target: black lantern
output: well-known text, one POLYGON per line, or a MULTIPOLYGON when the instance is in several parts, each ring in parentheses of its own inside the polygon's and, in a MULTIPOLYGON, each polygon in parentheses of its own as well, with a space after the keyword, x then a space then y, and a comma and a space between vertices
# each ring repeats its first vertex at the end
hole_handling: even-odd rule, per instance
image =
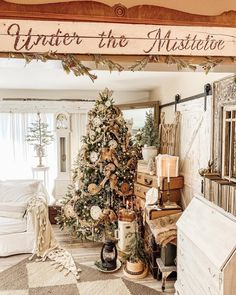
POLYGON ((101 252, 101 260, 103 268, 104 268, 109 271, 114 270, 116 269, 117 265, 116 260, 117 262, 117 250, 114 242, 110 240, 107 240, 103 245, 101 252))

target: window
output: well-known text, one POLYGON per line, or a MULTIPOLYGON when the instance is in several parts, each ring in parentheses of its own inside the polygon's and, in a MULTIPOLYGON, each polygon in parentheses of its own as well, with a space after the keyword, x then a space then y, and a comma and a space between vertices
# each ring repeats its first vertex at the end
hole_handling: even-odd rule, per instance
POLYGON ((236 182, 236 124, 236 106, 225 106, 223 110, 223 137, 222 148, 223 152, 222 163, 222 176, 227 179, 236 182))
MULTIPOLYGON (((0 145, 1 149, 0 158, 0 180, 13 179, 32 179, 32 167, 34 167, 38 164, 37 159, 35 156, 35 151, 33 146, 28 144, 25 140, 29 125, 37 119, 37 113, 0 113, 0 145)), ((44 160, 46 165, 50 167, 49 174, 48 193, 51 195, 57 170, 56 152, 56 140, 47 146, 47 156, 44 160)), ((42 113, 42 120, 49 125, 49 131, 54 129, 54 113, 42 113)))

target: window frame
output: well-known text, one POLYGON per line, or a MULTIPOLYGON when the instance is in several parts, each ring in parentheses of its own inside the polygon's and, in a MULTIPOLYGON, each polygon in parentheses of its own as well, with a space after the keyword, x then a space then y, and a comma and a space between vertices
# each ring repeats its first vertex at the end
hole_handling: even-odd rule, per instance
POLYGON ((229 181, 236 182, 236 177, 233 176, 233 167, 232 163, 234 159, 235 160, 232 154, 234 149, 233 144, 235 140, 236 122, 236 105, 227 105, 223 107, 223 124, 222 151, 222 167, 221 165, 222 173, 222 178, 229 180, 229 181), (228 159, 226 159, 227 153, 228 149, 229 150, 229 154, 228 159), (227 116, 227 113, 230 113, 230 117, 227 116), (228 131, 229 132, 229 136, 227 138, 227 136, 228 131), (230 125, 229 127, 226 125, 230 125), (229 129, 231 130, 226 130, 229 129), (234 133, 233 131, 234 128, 234 133), (228 169, 228 174, 227 172, 228 169))

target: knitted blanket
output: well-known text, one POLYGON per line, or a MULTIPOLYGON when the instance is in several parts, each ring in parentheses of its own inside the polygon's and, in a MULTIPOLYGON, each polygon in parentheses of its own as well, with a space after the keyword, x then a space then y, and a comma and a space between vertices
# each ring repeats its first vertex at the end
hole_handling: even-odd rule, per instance
POLYGON ((43 197, 33 197, 28 204, 27 211, 30 215, 32 219, 34 233, 35 235, 35 240, 33 254, 30 258, 31 261, 35 255, 38 257, 37 261, 44 261, 48 258, 53 261, 52 264, 60 271, 65 271, 65 276, 71 272, 78 279, 80 278, 79 273, 81 270, 77 268, 71 254, 60 246, 56 240, 54 234, 53 230, 48 217, 48 207, 46 202, 43 197))
POLYGON ((174 214, 156 219, 152 220, 148 220, 147 222, 153 235, 155 239, 156 243, 162 246, 165 246, 169 243, 175 243, 177 236, 177 232, 176 223, 180 217, 182 213, 176 213, 178 214, 174 214))

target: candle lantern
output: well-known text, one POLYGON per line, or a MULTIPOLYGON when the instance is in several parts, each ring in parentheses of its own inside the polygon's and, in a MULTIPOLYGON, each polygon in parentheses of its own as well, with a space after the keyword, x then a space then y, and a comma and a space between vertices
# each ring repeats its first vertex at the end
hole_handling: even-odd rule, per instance
POLYGON ((158 188, 160 192, 160 179, 164 177, 167 177, 167 201, 164 206, 165 207, 176 207, 176 203, 174 203, 170 202, 170 178, 173 177, 178 177, 179 175, 179 157, 175 156, 171 156, 166 154, 159 154, 156 158, 156 163, 158 179, 158 188))
POLYGON ((160 154, 156 157, 156 161, 157 173, 158 177, 178 177, 179 175, 179 157, 175 156, 171 156, 166 154, 160 154))
POLYGON ((107 270, 110 271, 115 270, 117 267, 117 250, 114 242, 110 240, 107 240, 103 245, 101 252, 101 257, 102 267, 107 270))

